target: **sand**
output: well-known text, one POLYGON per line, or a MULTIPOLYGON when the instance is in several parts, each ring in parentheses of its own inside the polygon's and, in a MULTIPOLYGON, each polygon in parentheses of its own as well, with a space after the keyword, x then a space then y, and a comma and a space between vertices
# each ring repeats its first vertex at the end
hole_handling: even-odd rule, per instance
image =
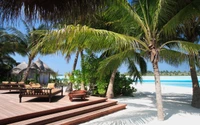
POLYGON ((192 93, 192 89, 190 88, 182 87, 166 86, 162 85, 163 104, 164 108, 165 120, 163 121, 158 121, 157 118, 157 113, 155 93, 155 86, 152 84, 144 84, 142 85, 138 85, 134 86, 136 87, 138 91, 134 94, 134 97, 121 97, 113 99, 116 100, 120 103, 127 104, 127 105, 126 109, 98 118, 82 124, 80 125, 176 125, 174 124, 181 125, 200 125, 200 109, 194 108, 191 105, 192 93))

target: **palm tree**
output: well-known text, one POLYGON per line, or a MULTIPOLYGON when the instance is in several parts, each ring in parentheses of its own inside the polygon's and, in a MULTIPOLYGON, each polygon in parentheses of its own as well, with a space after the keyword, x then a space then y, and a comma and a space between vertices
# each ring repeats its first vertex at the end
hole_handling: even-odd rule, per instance
MULTIPOLYGON (((146 0, 139 0, 139 2, 133 6, 133 8, 127 3, 121 5, 121 6, 125 11, 121 11, 123 12, 127 11, 127 15, 125 14, 124 14, 127 19, 124 21, 132 19, 132 22, 135 22, 141 30, 137 30, 140 36, 139 38, 135 37, 135 42, 139 43, 141 48, 137 48, 142 52, 142 51, 149 55, 149 58, 152 64, 154 72, 156 92, 156 96, 158 113, 158 119, 160 120, 164 120, 162 101, 161 90, 160 78, 158 65, 159 57, 161 61, 162 60, 165 60, 169 62, 169 57, 171 57, 171 64, 179 63, 181 62, 176 62, 173 60, 175 56, 181 55, 182 54, 178 51, 171 50, 170 51, 168 46, 170 43, 174 43, 179 44, 178 46, 185 50, 183 51, 188 51, 191 53, 197 54, 199 46, 194 47, 192 44, 178 40, 165 41, 164 37, 167 37, 171 30, 175 28, 179 25, 181 21, 185 21, 184 17, 182 20, 178 20, 177 17, 180 17, 180 14, 187 10, 188 12, 189 7, 194 7, 193 4, 198 2, 200 1, 193 1, 186 6, 181 9, 182 10, 177 12, 169 11, 173 9, 169 9, 171 8, 175 8, 176 6, 175 1, 172 1, 168 0, 167 2, 163 2, 159 0, 152 2, 150 2, 146 0), (193 50, 190 50, 186 48, 190 46, 190 47, 193 46, 193 50), (174 22, 175 23, 174 27, 170 24, 174 22), (169 17, 164 17, 167 15, 169 17), (167 56, 165 55, 168 54, 167 56)), ((116 9, 116 7, 110 8, 110 11, 115 12, 117 13, 113 14, 112 12, 112 17, 115 18, 114 16, 120 13, 121 8, 120 9, 116 9)), ((192 12, 191 11, 187 18, 191 17, 191 15, 194 16, 192 12)), ((187 58, 182 55, 182 59, 178 61, 185 60, 185 58, 187 58)), ((131 25, 132 24, 126 22, 130 27, 131 25)), ((193 13, 195 14, 199 13, 197 10, 196 13, 193 13)), ((136 25, 135 27, 131 27, 137 29, 136 25)), ((174 31, 170 32, 173 33, 174 33, 174 31)), ((126 25, 125 23, 122 24, 126 25)))
MULTIPOLYGON (((195 0, 188 4, 189 6, 182 8, 181 11, 173 12, 172 10, 177 6, 176 1, 169 0, 166 2, 159 0, 152 1, 144 0, 139 0, 139 4, 134 4, 133 8, 127 1, 122 0, 122 1, 119 0, 118 6, 108 7, 108 17, 113 18, 120 13, 123 13, 123 18, 119 21, 123 27, 125 27, 127 31, 131 32, 131 36, 121 34, 110 31, 103 30, 90 28, 86 26, 74 26, 70 25, 58 30, 55 30, 50 33, 47 38, 49 39, 49 36, 65 36, 64 40, 78 42, 80 46, 83 42, 92 50, 104 50, 108 48, 112 51, 114 50, 119 53, 117 53, 109 58, 112 58, 108 61, 118 60, 120 56, 125 57, 131 54, 130 52, 140 51, 145 56, 150 59, 154 70, 156 97, 158 113, 158 120, 164 120, 164 117, 162 101, 161 90, 160 77, 158 63, 160 61, 166 61, 172 64, 179 64, 183 61, 186 60, 187 56, 179 51, 169 48, 168 44, 169 46, 173 43, 184 52, 198 54, 198 50, 200 49, 200 46, 184 41, 178 40, 174 40, 166 41, 165 37, 167 37, 170 33, 174 33, 176 28, 179 24, 192 16, 198 15, 198 9, 192 10, 197 7, 192 5, 198 5, 199 1, 195 0), (184 11, 188 11, 185 16, 179 19, 181 13, 186 12, 184 11), (179 60, 176 59, 179 57, 179 60)), ((51 45, 54 41, 56 43, 55 40, 52 40, 51 45)), ((107 68, 111 65, 106 65, 107 68)), ((114 64, 113 62, 109 64, 114 64)))
POLYGON ((140 81, 142 80, 141 75, 145 74, 147 72, 147 68, 146 63, 144 59, 145 58, 142 58, 140 54, 133 51, 126 51, 123 56, 120 54, 114 54, 110 56, 109 56, 100 63, 100 66, 98 70, 99 72, 104 73, 105 71, 108 72, 108 71, 112 72, 111 75, 108 86, 106 94, 107 99, 108 98, 113 98, 114 96, 113 87, 114 89, 114 82, 115 76, 117 72, 118 67, 123 64, 123 63, 128 65, 128 72, 130 76, 134 76, 134 81, 138 82, 138 78, 140 81), (141 71, 139 71, 136 65, 137 63, 141 71))
MULTIPOLYGON (((193 43, 197 43, 198 45, 198 43, 200 39, 199 40, 200 30, 200 21, 199 17, 194 18, 190 20, 190 24, 189 25, 191 26, 187 26, 187 24, 181 26, 178 33, 179 38, 190 42, 193 43)), ((198 61, 199 61, 198 57, 195 56, 197 55, 191 54, 188 55, 188 60, 190 68, 190 73, 192 81, 193 93, 192 101, 191 105, 194 107, 200 108, 198 107, 200 107, 200 103, 198 103, 200 99, 199 95, 198 94, 199 90, 200 92, 199 85, 197 74, 196 71, 196 65, 195 67, 196 63, 198 66, 198 61)))
POLYGON ((48 28, 44 25, 40 25, 37 29, 33 27, 32 29, 29 25, 28 27, 28 24, 24 21, 22 22, 24 23, 26 30, 27 34, 22 33, 22 32, 15 28, 10 28, 10 29, 12 33, 17 39, 22 46, 24 46, 20 49, 24 52, 22 55, 28 56, 28 65, 26 71, 24 73, 21 81, 26 81, 29 73, 31 64, 34 59, 40 51, 40 49, 36 50, 36 51, 31 48, 38 44, 39 40, 41 37, 41 36, 33 32, 34 31, 38 30, 43 31, 41 30, 45 30, 48 28))
POLYGON ((14 55, 16 51, 18 52, 20 51, 18 51, 20 47, 18 43, 16 42, 15 37, 11 34, 10 34, 5 30, 7 29, 1 28, 0 31, 0 65, 1 69, 0 74, 0 80, 6 80, 7 76, 10 74, 10 70, 16 65, 16 61, 10 56, 13 55, 14 55))

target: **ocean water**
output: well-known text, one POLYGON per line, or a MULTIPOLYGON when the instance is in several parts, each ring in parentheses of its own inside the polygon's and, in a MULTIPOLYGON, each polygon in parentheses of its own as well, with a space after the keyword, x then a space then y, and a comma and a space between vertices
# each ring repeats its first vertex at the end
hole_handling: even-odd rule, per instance
MULTIPOLYGON (((183 87, 187 87, 192 88, 192 81, 190 76, 162 76, 160 77, 161 85, 176 86, 183 87)), ((155 76, 143 76, 143 80, 142 84, 155 84, 154 77, 155 76)), ((200 76, 198 76, 198 79, 200 83, 200 76)))

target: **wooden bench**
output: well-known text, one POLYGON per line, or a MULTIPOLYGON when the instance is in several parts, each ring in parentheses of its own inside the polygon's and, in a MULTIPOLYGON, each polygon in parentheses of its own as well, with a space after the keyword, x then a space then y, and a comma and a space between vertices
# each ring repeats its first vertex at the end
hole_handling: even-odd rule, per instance
POLYGON ((22 100, 22 97, 47 97, 49 98, 49 102, 51 102, 51 98, 56 95, 56 94, 61 93, 61 96, 63 96, 63 87, 60 88, 62 89, 53 88, 55 89, 49 88, 22 88, 20 89, 19 100, 20 104, 22 100))
POLYGON ((20 89, 25 87, 25 86, 24 82, 23 84, 19 82, 20 83, 13 82, 9 82, 5 84, 5 83, 0 84, 0 90, 11 90, 9 91, 14 90, 20 90, 20 89))
POLYGON ((68 94, 70 102, 71 101, 74 99, 72 98, 82 98, 80 99, 85 100, 86 95, 87 91, 83 90, 75 90, 73 91, 68 94))

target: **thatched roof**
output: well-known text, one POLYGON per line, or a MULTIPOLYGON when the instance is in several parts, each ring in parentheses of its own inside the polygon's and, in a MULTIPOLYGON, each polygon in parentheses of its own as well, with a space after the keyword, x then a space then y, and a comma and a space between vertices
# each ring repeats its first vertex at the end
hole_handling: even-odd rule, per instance
MULTIPOLYGON (((19 74, 25 70, 26 70, 26 69, 28 65, 26 62, 23 62, 21 63, 15 67, 13 68, 11 73, 14 74, 19 74)), ((31 70, 36 70, 40 71, 39 67, 34 63, 32 63, 30 69, 31 70)))
MULTIPOLYGON (((32 63, 30 69, 31 70, 38 70, 36 71, 41 72, 56 73, 44 63, 39 59, 37 61, 32 63)), ((28 66, 26 62, 23 62, 21 63, 15 67, 13 68, 11 73, 14 74, 19 74, 24 71, 26 70, 27 66, 28 66)))
POLYGON ((104 5, 106 4, 104 3, 112 0, 1 0, 0 3, 0 12, 1 10, 0 16, 2 20, 6 21, 11 20, 13 21, 24 16, 21 14, 25 14, 26 19, 38 21, 38 19, 40 20, 56 22, 67 19, 67 20, 71 20, 71 22, 75 22, 73 20, 78 18, 79 17, 86 17, 86 15, 90 15, 94 13, 96 10, 100 10, 100 8, 104 5))
POLYGON ((28 65, 27 64, 26 62, 23 62, 21 63, 15 67, 13 68, 11 73, 14 74, 18 74, 22 71, 26 69, 28 65))
POLYGON ((54 73, 54 71, 48 66, 39 59, 34 63, 39 67, 41 73, 42 72, 49 72, 54 73))

